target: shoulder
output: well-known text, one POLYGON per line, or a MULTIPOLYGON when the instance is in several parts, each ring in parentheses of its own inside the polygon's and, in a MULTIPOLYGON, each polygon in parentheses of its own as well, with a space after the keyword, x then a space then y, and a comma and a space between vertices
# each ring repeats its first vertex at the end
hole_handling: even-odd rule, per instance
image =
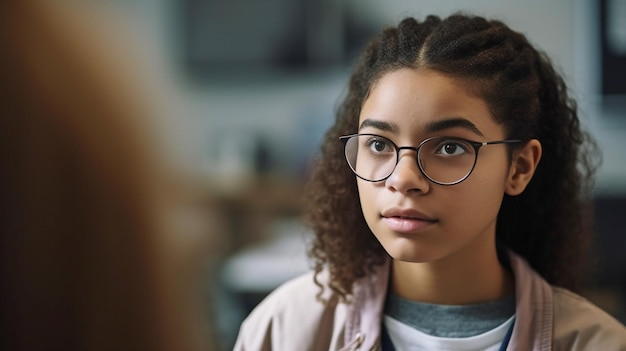
POLYGON ((563 288, 553 287, 554 317, 554 331, 555 349, 565 349, 569 350, 586 349, 626 350, 626 327, 607 313, 583 297, 563 288))
POLYGON ((319 343, 330 343, 332 335, 332 330, 325 330, 324 325, 332 326, 340 324, 342 307, 336 295, 329 292, 325 288, 324 303, 316 297, 320 291, 320 287, 314 283, 314 276, 311 272, 295 278, 283 284, 272 292, 260 303, 254 308, 241 325, 235 349, 240 350, 248 349, 261 350, 283 350, 296 349, 305 345, 311 345, 319 343))
POLYGON ((317 295, 320 291, 320 287, 315 284, 313 272, 310 272, 287 281, 273 291, 260 303, 255 308, 250 314, 247 319, 256 319, 270 316, 274 316, 283 314, 287 314, 294 310, 301 309, 303 304, 309 308, 313 307, 322 308, 324 304, 312 303, 318 300, 317 295))

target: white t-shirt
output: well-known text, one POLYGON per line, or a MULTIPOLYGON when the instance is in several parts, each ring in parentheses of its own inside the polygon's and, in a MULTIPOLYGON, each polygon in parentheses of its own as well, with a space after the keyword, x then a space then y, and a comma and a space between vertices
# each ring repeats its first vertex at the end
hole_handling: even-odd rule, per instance
POLYGON ((393 318, 385 315, 383 320, 384 326, 394 346, 397 351, 421 350, 478 351, 498 351, 502 342, 506 335, 514 320, 514 316, 495 328, 481 334, 471 337, 457 338, 439 337, 428 335, 393 318))

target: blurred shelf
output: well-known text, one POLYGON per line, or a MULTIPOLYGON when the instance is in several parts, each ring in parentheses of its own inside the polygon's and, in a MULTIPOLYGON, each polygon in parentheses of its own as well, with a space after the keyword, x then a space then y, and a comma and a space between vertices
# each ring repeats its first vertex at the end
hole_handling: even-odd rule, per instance
POLYGON ((279 175, 263 175, 246 178, 230 179, 211 179, 208 183, 208 193, 214 208, 223 224, 224 232, 222 236, 224 238, 226 250, 225 254, 262 241, 268 237, 268 228, 278 220, 286 218, 296 218, 300 216, 302 211, 304 185, 298 180, 279 175))

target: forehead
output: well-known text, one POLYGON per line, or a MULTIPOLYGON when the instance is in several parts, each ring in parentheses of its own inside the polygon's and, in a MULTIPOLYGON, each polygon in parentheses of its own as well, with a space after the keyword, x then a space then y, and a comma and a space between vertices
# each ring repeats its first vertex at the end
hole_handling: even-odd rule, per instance
POLYGON ((416 134, 425 133, 428 125, 445 120, 462 119, 469 121, 486 137, 502 137, 503 132, 501 127, 496 123, 487 104, 469 89, 469 84, 439 72, 431 70, 420 70, 404 68, 384 74, 373 86, 364 103, 359 118, 360 127, 365 120, 382 121, 396 126, 398 133, 402 132, 416 134))

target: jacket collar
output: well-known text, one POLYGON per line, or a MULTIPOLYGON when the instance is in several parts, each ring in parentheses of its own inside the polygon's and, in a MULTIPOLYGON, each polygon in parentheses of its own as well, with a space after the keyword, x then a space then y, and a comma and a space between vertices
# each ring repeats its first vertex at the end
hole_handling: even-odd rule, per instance
MULTIPOLYGON (((507 248, 509 261, 515 280, 516 308, 516 321, 509 345, 511 349, 534 350, 551 350, 553 318, 553 307, 552 290, 549 284, 537 273, 530 267, 526 260, 507 248)), ((348 307, 345 333, 344 338, 345 349, 357 349, 370 350, 376 348, 380 339, 383 310, 388 286, 390 267, 390 258, 383 265, 376 267, 374 273, 358 280, 355 284, 351 302, 348 307)))
POLYGON ((513 349, 530 350, 551 350, 553 329, 553 296, 551 286, 537 273, 532 269, 525 259, 508 249, 511 268, 515 277, 516 307, 516 321, 515 325, 509 346, 513 349))
POLYGON ((351 302, 347 310, 346 328, 344 338, 345 345, 349 346, 348 350, 360 349, 367 350, 373 350, 378 343, 380 338, 384 304, 387 292, 391 260, 389 259, 383 264, 376 267, 374 273, 358 280, 355 284, 351 302))

